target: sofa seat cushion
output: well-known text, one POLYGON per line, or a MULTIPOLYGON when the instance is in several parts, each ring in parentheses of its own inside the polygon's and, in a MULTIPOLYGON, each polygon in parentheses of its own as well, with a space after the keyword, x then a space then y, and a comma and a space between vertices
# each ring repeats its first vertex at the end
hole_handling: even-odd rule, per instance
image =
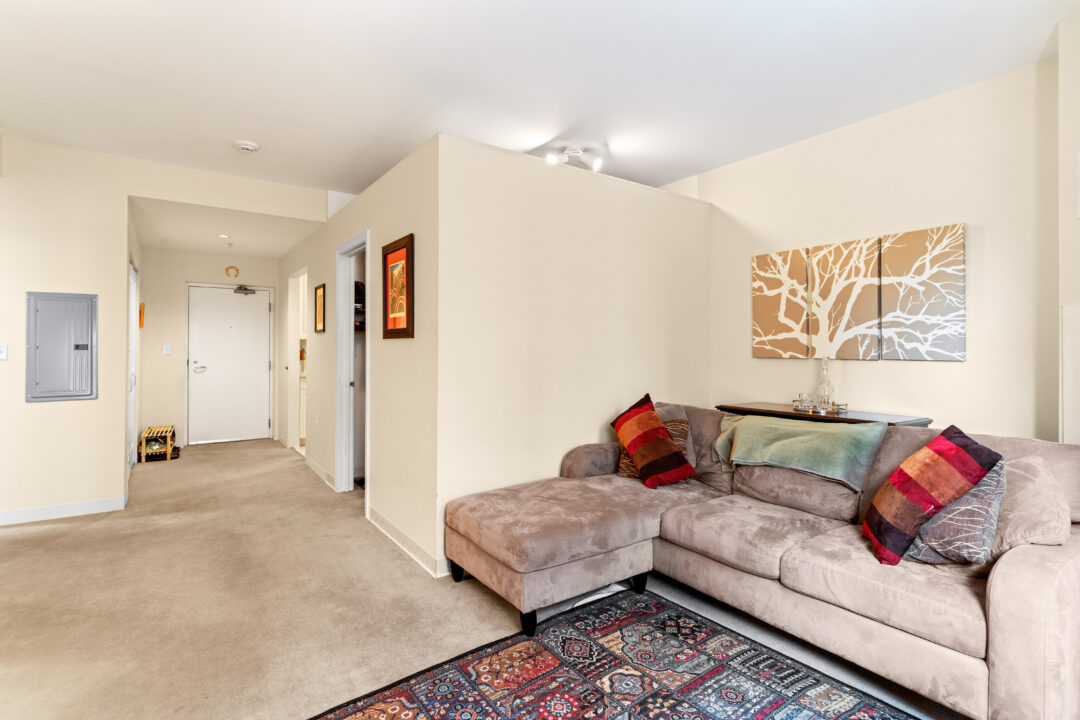
POLYGON ((696 504, 674 508, 664 513, 659 537, 734 568, 770 579, 779 579, 781 557, 793 545, 834 529, 849 525, 844 521, 816 516, 802 511, 771 504, 741 495, 735 494, 696 504))
POLYGON ((716 497, 720 492, 693 480, 667 485, 654 489, 646 488, 641 480, 605 475, 585 478, 551 478, 474 494, 451 501, 446 507, 446 524, 513 570, 524 573, 577 560, 631 545, 658 536, 661 516, 665 510, 682 504, 699 502, 716 497))
POLYGON ((788 588, 973 657, 984 658, 986 654, 986 580, 965 571, 963 566, 903 562, 894 566, 879 563, 866 539, 861 536, 859 527, 850 525, 810 539, 788 550, 781 561, 780 581, 788 588))

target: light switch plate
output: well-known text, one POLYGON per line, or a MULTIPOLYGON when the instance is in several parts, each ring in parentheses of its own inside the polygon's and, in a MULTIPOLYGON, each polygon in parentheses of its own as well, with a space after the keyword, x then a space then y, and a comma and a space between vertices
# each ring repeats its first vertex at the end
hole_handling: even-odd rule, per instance
POLYGON ((0 343, 0 361, 8 361, 8 343, 0 343))
POLYGON ((165 355, 170 355, 171 353, 171 346, 167 344, 164 344, 162 350, 162 354, 165 355))

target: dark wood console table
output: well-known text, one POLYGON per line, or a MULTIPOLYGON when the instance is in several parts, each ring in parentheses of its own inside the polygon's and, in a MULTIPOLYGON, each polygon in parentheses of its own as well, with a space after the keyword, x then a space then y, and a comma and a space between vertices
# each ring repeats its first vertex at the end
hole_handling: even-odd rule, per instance
POLYGON ((855 423, 884 422, 890 425, 929 427, 932 418, 890 414, 886 414, 856 411, 843 411, 838 414, 821 414, 794 410, 791 404, 756 402, 715 405, 716 409, 742 415, 757 415, 826 422, 855 423))

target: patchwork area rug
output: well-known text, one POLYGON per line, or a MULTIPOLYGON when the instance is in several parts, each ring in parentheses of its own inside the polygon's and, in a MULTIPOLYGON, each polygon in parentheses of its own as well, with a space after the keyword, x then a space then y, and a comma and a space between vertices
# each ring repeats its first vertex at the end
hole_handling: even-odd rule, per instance
POLYGON ((913 720, 911 716, 828 677, 652 593, 638 595, 627 591, 557 615, 539 624, 535 639, 519 634, 480 648, 317 716, 313 720, 663 720, 913 720))

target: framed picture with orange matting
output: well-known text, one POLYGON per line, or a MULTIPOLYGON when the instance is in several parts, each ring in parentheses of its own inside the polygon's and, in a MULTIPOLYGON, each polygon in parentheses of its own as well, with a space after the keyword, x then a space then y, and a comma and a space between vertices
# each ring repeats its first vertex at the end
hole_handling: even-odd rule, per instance
POLYGON ((382 247, 383 307, 383 338, 412 338, 414 334, 414 285, 413 234, 409 234, 398 240, 382 247))
POLYGON ((325 283, 315 286, 315 296, 314 309, 315 313, 314 320, 314 333, 320 333, 325 332, 325 283))

